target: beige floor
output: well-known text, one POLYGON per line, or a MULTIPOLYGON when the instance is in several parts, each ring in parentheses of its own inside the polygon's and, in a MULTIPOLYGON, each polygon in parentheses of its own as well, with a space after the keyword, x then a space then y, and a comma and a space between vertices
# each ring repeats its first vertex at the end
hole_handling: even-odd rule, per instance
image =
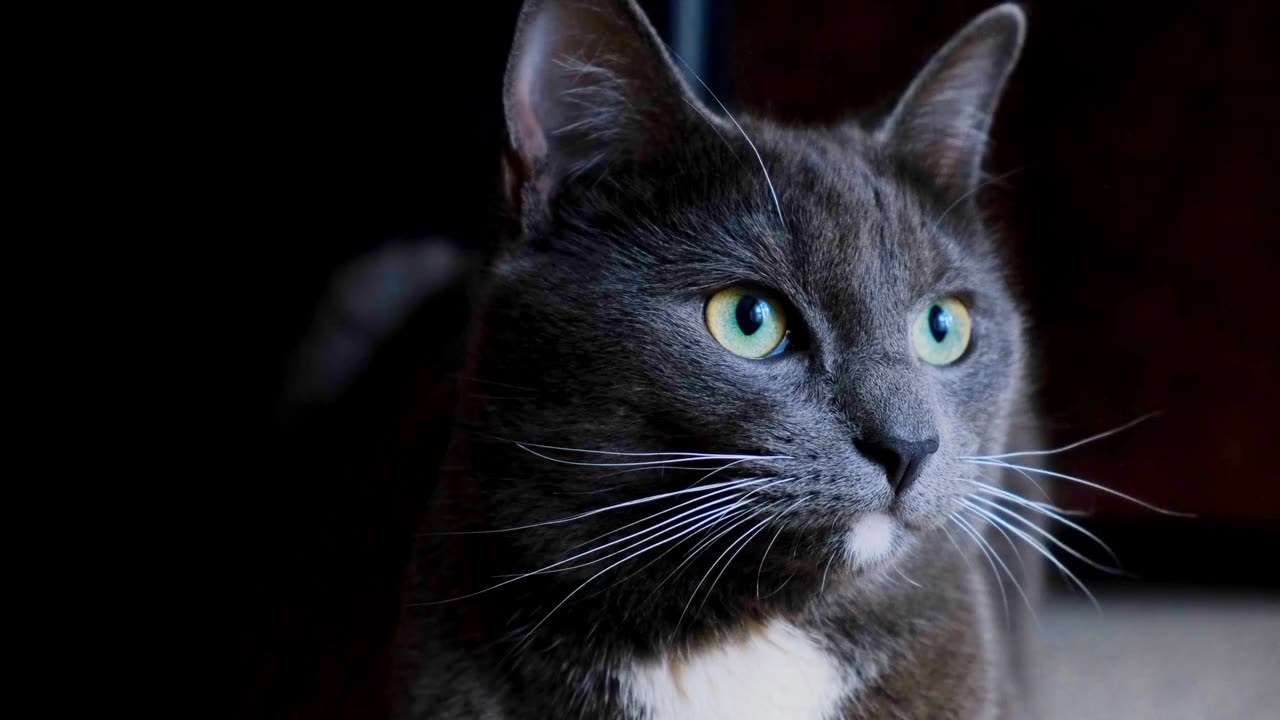
POLYGON ((1280 596, 1148 591, 1141 595, 1099 595, 1103 610, 1101 617, 1085 600, 1059 596, 1041 611, 1039 690, 1044 718, 1051 720, 1081 720, 1124 718, 1159 718, 1163 720, 1280 720, 1280 596))

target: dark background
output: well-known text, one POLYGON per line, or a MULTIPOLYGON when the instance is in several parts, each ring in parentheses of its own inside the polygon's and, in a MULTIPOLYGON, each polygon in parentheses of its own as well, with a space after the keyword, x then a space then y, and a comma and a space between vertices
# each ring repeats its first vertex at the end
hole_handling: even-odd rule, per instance
MULTIPOLYGON (((235 472, 234 533, 218 548, 235 648, 232 710, 240 717, 382 717, 388 713, 384 689, 394 668, 389 649, 415 526, 427 501, 449 423, 452 382, 469 305, 469 280, 497 232, 501 78, 518 2, 438 3, 408 11, 327 15, 315 10, 275 19, 244 46, 226 45, 229 106, 217 114, 244 132, 239 198, 273 218, 225 239, 250 272, 229 290, 244 312, 236 351, 247 373, 238 390, 234 438, 251 450, 235 472), (442 236, 464 259, 456 278, 423 302, 332 403, 287 403, 289 375, 335 271, 390 242, 442 236)), ((1280 529, 1280 476, 1274 454, 1280 402, 1280 241, 1274 193, 1280 131, 1279 66, 1270 43, 1280 19, 1265 3, 1202 1, 1158 3, 1030 2, 1028 43, 995 123, 985 204, 1002 228, 1034 321, 1043 405, 1055 445, 1069 442, 1158 410, 1162 414, 1122 434, 1061 456, 1054 466, 1197 518, 1170 518, 1062 483, 1066 504, 1096 511, 1084 523, 1107 539, 1139 582, 1221 588, 1276 588, 1280 529)), ((988 2, 710 1, 709 84, 727 104, 791 121, 820 122, 890 103, 932 52, 988 2)), ((669 37, 669 4, 647 2, 656 26, 669 37)))

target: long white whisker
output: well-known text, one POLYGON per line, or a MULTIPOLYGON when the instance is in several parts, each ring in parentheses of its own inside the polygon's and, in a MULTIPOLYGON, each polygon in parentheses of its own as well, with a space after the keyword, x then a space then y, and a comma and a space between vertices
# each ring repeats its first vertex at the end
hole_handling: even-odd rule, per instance
MULTIPOLYGON (((1019 581, 1017 576, 1007 565, 996 550, 988 544, 991 550, 992 555, 1010 579, 1018 593, 1023 600, 1033 620, 1038 626, 1039 620, 1032 602, 1019 581)), ((1021 556, 1012 539, 1002 528, 992 523, 980 514, 978 517, 982 519, 999 532, 1013 550, 1021 563, 1021 556)), ((1006 616, 1007 621, 1010 616, 1006 616)))
POLYGON ((1159 513, 1171 516, 1194 518, 1194 514, 1184 513, 1168 510, 1151 504, 1105 486, 1076 477, 1040 468, 1012 464, 1001 460, 967 460, 971 463, 992 466, 1019 469, 1038 474, 1068 480, 1108 493, 1159 513))
MULTIPOLYGON (((1007 529, 1017 535, 1035 549, 1084 592, 1099 613, 1101 613, 1101 606, 1085 585, 1072 573, 1066 567, 1063 563, 1053 556, 1051 551, 1031 536, 1008 523, 1002 523, 1007 529)), ((996 519, 993 515, 991 519, 996 519)))
MULTIPOLYGON (((702 540, 687 552, 684 558, 655 588, 660 587, 673 577, 696 558, 701 552, 734 528, 738 524, 732 524, 702 540)), ((734 506, 745 504, 756 492, 761 491, 773 485, 795 480, 795 478, 788 478, 763 486, 750 492, 734 506)), ((729 518, 723 519, 726 523, 729 518)), ((752 516, 758 512, 752 512, 752 516)))
POLYGON ((1003 584, 1003 580, 993 558, 994 551, 989 549, 989 545, 977 530, 959 515, 952 512, 951 517, 957 522, 960 529, 969 535, 976 543, 990 564, 993 575, 997 581, 1002 599, 1006 621, 1011 617, 1007 598, 1007 594, 1003 584))
POLYGON ((599 558, 553 570, 549 566, 533 573, 525 573, 526 577, 532 574, 546 574, 552 572, 562 572, 592 565, 643 544, 673 529, 713 516, 718 516, 730 511, 737 506, 737 502, 727 506, 714 507, 724 501, 734 499, 734 495, 699 506, 667 520, 643 529, 625 537, 575 555, 571 560, 591 555, 619 542, 638 537, 642 538, 631 545, 599 558), (702 513, 681 522, 673 522, 692 513, 702 513), (671 527, 662 529, 670 523, 671 527))
POLYGON ((694 532, 692 528, 678 535, 655 542, 612 564, 593 575, 578 586, 555 606, 537 623, 531 628, 513 650, 517 649, 526 642, 539 627, 543 624, 561 607, 570 599, 590 583, 610 570, 643 554, 675 540, 685 533, 694 532))
MULTIPOLYGON (((645 517, 639 520, 633 521, 615 529, 592 538, 569 548, 571 550, 594 542, 638 524, 642 523, 691 504, 704 502, 708 499, 722 494, 730 493, 747 485, 733 485, 708 492, 645 517)), ((763 477, 761 481, 768 479, 763 477)), ((756 480, 756 478, 751 478, 750 480, 756 480)))
POLYGON ((1067 526, 1086 536, 1097 544, 1108 553, 1117 565, 1121 564, 1119 558, 1109 546, 1097 536, 1083 527, 1053 511, 1060 509, 1045 504, 1027 500, 1016 494, 967 479, 963 480, 979 485, 979 491, 1003 498, 1041 514, 1067 526))
POLYGON ((707 530, 712 534, 696 543, 685 555, 680 563, 654 587, 655 591, 663 586, 697 558, 703 550, 721 537, 734 526, 729 526, 721 531, 717 526, 725 526, 731 521, 741 518, 749 513, 755 514, 756 510, 751 508, 742 508, 719 519, 717 524, 707 530))
POLYGON ((1161 413, 1159 410, 1147 414, 1113 429, 1099 433, 1061 447, 1045 450, 1018 451, 992 455, 972 456, 961 456, 961 459, 984 459, 988 460, 1015 457, 1038 456, 1052 455, 1062 453, 1101 439, 1117 434, 1133 427, 1161 413))
POLYGON ((744 458, 732 461, 707 473, 694 482, 688 487, 695 487, 712 476, 740 463, 748 461, 755 458, 744 458))
MULTIPOLYGON (((987 490, 1024 503, 1058 513, 1062 516, 1087 517, 1093 514, 1087 511, 1068 509, 1047 502, 1032 500, 987 482, 982 482, 973 478, 957 478, 963 481, 977 485, 987 490)), ((981 474, 977 476, 990 480, 981 474)))
POLYGON ((963 481, 976 485, 989 491, 1031 506, 1040 507, 1059 512, 1066 513, 1070 511, 1060 507, 1044 502, 1033 500, 1004 489, 996 485, 971 478, 957 478, 963 481))
POLYGON ((635 462, 583 462, 566 460, 550 456, 532 449, 520 443, 515 443, 518 447, 536 456, 549 461, 567 465, 593 467, 638 467, 691 462, 699 462, 711 459, 723 460, 728 459, 742 461, 756 459, 778 459, 777 457, 761 456, 706 455, 687 457, 681 457, 658 460, 635 462))
POLYGON ((738 130, 755 155, 760 166, 779 218, 785 230, 786 222, 781 209, 777 194, 761 155, 757 148, 743 128, 709 87, 675 51, 668 46, 669 53, 679 61, 707 92, 738 130))
MULTIPOLYGON (((771 549, 776 542, 781 533, 786 527, 780 524, 777 530, 766 548, 761 560, 757 575, 756 586, 756 597, 760 600, 760 581, 764 564, 771 549)), ((777 516, 780 519, 796 507, 809 499, 806 497, 800 499, 777 516)))
POLYGON ((1005 530, 997 525, 988 523, 1000 533, 1017 558, 1020 563, 1025 562, 1022 557, 1019 549, 1005 530))
POLYGON ((956 550, 958 554, 962 557, 971 570, 975 570, 968 553, 963 550, 949 531, 945 524, 938 526, 945 534, 950 542, 956 550))
MULTIPOLYGON (((761 491, 770 487, 792 481, 795 478, 787 478, 775 481, 754 489, 739 496, 728 496, 731 498, 737 498, 733 504, 727 507, 719 508, 725 512, 731 511, 736 508, 749 502, 752 496, 761 491)), ((633 534, 622 540, 645 534, 663 526, 682 516, 687 515, 693 512, 698 512, 723 501, 729 498, 721 498, 688 511, 668 520, 633 534)), ((576 557, 580 557, 585 554, 591 554, 611 545, 615 544, 620 541, 616 540, 612 542, 581 554, 576 557)), ((604 558, 595 560, 572 567, 579 567, 594 564, 604 558)), ((637 545, 647 541, 642 539, 637 545)), ((619 554, 616 551, 613 555, 619 554)), ((682 525, 687 523, 679 523, 682 525)), ((567 570, 571 568, 563 568, 567 570)))
MULTIPOLYGON (((660 464, 656 465, 643 467, 635 467, 627 469, 614 471, 601 475, 600 478, 608 478, 633 473, 659 471, 704 472, 709 469, 705 467, 683 466, 679 466, 660 464)), ((714 474, 734 465, 748 460, 741 459, 726 464, 712 470, 710 474, 714 474)))
MULTIPOLYGON (((1045 489, 1038 480, 1029 473, 1017 468, 1012 470, 1025 479, 1044 497, 1046 501, 1051 501, 1052 497, 1045 489)), ((980 477, 986 480, 992 480, 984 475, 979 474, 980 477)))
MULTIPOLYGON (((675 627, 678 631, 694 598, 719 561, 737 543, 736 539, 713 562, 694 589, 684 607, 675 627)), ((713 540, 723 536, 735 528, 748 522, 759 514, 766 512, 768 507, 758 508, 719 532, 713 540)))
POLYGON ((829 559, 825 566, 818 594, 820 596, 825 592, 825 588, 829 571, 838 551, 838 548, 833 548, 829 559))
MULTIPOLYGON (((580 558, 593 554, 618 543, 652 532, 657 527, 651 527, 577 554, 532 571, 516 575, 482 590, 447 599, 413 604, 412 607, 438 605, 461 600, 480 595, 502 587, 522 579, 551 572, 553 569, 580 558)), ((660 525, 664 525, 691 513, 706 511, 707 506, 700 506, 661 523, 660 525)), ((718 512, 731 510, 737 504, 724 508, 717 508, 706 513, 711 516, 718 512)), ((684 525, 697 520, 697 517, 677 525, 684 525)), ((733 497, 712 501, 712 505, 733 497)), ((599 561, 593 561, 576 567, 593 564, 599 561)), ((605 557, 610 557, 619 553, 615 553, 605 557)))
POLYGON ((562 518, 509 528, 482 530, 421 533, 425 536, 483 535, 518 531, 576 521, 587 517, 622 508, 656 501, 684 494, 706 492, 714 489, 732 486, 745 486, 768 482, 769 478, 757 478, 748 480, 735 480, 694 488, 688 488, 632 500, 562 518))
POLYGON ((924 586, 916 582, 907 576, 900 569, 895 566, 893 569, 901 578, 910 584, 920 589, 924 589, 924 586))
MULTIPOLYGON (((669 548, 642 566, 609 587, 611 588, 621 584, 643 571, 657 562, 687 541, 698 536, 695 532, 669 548)), ((751 508, 744 507, 735 511, 731 508, 726 509, 726 514, 715 517, 709 527, 713 527, 717 524, 734 518, 751 511, 751 508)), ((668 575, 663 581, 653 587, 654 592, 672 576, 668 575)))
MULTIPOLYGON (((1086 556, 1072 548, 1035 523, 1012 510, 984 498, 974 496, 970 499, 981 502, 1019 521, 1035 532, 1078 559, 1102 571, 1112 574, 1122 575, 1126 574, 1123 570, 1102 564, 1086 556)), ((976 506, 964 501, 972 509, 977 510, 976 506)), ((991 515, 992 519, 999 519, 991 515)))
POLYGON ((754 458, 759 459, 792 459, 788 456, 731 454, 715 453, 687 452, 633 452, 609 451, 548 445, 530 442, 507 440, 513 444, 530 448, 589 454, 630 457, 676 457, 722 459, 754 458))
MULTIPOLYGON (((777 514, 765 519, 745 532, 727 548, 726 552, 736 544, 740 543, 737 550, 727 559, 720 571, 713 580, 705 594, 699 610, 704 607, 719 580, 734 560, 759 532, 763 530, 767 524, 777 518, 777 514)), ((714 568, 719 558, 710 566, 714 568)))

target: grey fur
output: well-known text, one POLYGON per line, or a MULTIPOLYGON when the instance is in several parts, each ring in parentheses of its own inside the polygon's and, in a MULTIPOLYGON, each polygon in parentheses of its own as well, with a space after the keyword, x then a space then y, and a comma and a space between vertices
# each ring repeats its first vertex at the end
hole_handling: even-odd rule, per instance
MULTIPOLYGON (((1009 621, 973 542, 951 546, 940 530, 972 487, 957 478, 976 476, 961 456, 1037 447, 1023 315, 1008 287, 1002 260, 972 198, 990 115, 1022 42, 1024 19, 1016 5, 999 6, 976 19, 935 57, 884 125, 789 128, 748 116, 739 128, 707 110, 688 92, 655 34, 632 1, 530 0, 522 13, 508 74, 508 188, 517 226, 496 260, 476 330, 458 432, 429 526, 439 533, 424 538, 419 556, 419 602, 409 639, 421 662, 411 692, 414 718, 632 718, 644 715, 619 676, 634 661, 715 643, 769 618, 784 618, 812 632, 864 688, 846 700, 841 717, 978 718, 1024 716, 1023 610, 1012 604, 1009 621), (656 467, 602 467, 555 462, 631 458, 539 449, 528 444, 628 453, 699 452, 770 456, 736 464, 703 482, 753 477, 797 478, 759 491, 757 502, 779 508, 809 498, 741 550, 701 604, 688 602, 697 581, 739 532, 730 532, 673 577, 684 552, 651 552, 606 574, 551 610, 608 563, 571 563, 482 592, 508 575, 543 568, 644 526, 619 530, 691 495, 517 531, 484 533, 560 519, 626 501, 685 488, 722 462, 698 472, 656 467), (740 282, 763 286, 785 299, 796 333, 789 352, 754 362, 731 354, 712 340, 701 315, 709 294, 740 282), (946 293, 964 297, 974 319, 969 353, 951 367, 934 367, 917 360, 907 338, 912 317, 946 293), (887 567, 864 570, 828 560, 853 518, 872 510, 889 512, 910 528, 887 567), (875 433, 939 438, 941 445, 910 490, 895 499, 881 468, 857 451, 852 439, 875 433), (786 219, 777 213, 749 141, 759 150, 786 219), (519 86, 526 66, 545 74, 529 83, 519 86)), ((1034 598, 1038 565, 1002 555, 1034 598)), ((1017 480, 989 471, 985 477, 1023 494, 1017 480)))

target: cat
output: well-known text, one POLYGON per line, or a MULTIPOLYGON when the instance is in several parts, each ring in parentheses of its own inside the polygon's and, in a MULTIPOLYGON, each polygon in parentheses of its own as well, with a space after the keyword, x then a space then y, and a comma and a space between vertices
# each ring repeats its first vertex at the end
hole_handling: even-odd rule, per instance
POLYGON ((1029 715, 1027 632, 1042 569, 1029 552, 1014 556, 988 532, 1034 541, 1039 524, 1026 482, 990 457, 1039 445, 1025 313, 1013 294, 997 244, 975 202, 992 114, 1023 43, 1026 21, 1018 5, 1004 4, 979 15, 934 55, 884 119, 801 129, 715 111, 693 93, 669 52, 633 0, 528 0, 520 14, 504 85, 507 131, 503 181, 512 222, 493 262, 474 325, 456 433, 416 561, 418 581, 405 636, 416 658, 407 690, 412 718, 1009 718, 1029 715))

